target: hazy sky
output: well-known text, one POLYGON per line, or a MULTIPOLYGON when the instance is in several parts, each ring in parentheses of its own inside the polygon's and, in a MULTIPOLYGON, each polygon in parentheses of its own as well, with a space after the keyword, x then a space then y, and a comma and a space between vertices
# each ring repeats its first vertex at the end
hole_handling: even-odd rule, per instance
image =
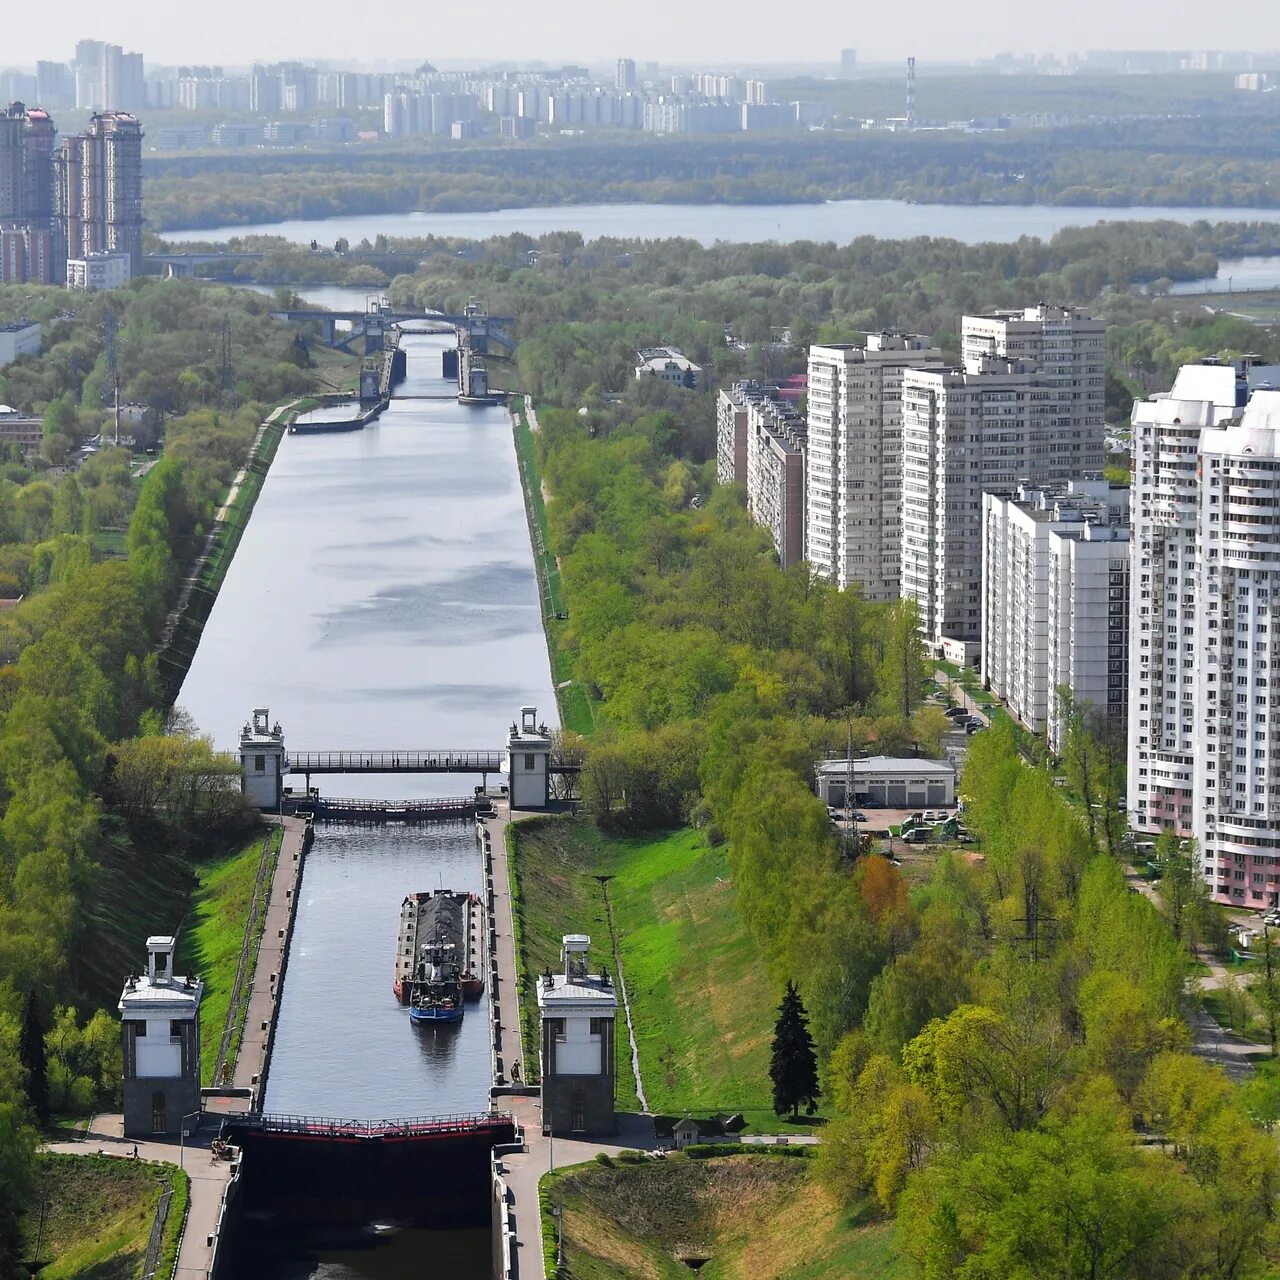
POLYGON ((96 0, 58 0, 46 5, 0 0, 0 67, 71 58, 76 38, 102 39, 138 50, 155 63, 201 62, 241 65, 260 59, 321 58, 386 65, 426 59, 608 61, 623 55, 678 64, 738 65, 755 62, 835 62, 841 47, 857 47, 861 59, 965 59, 999 52, 1062 52, 1092 48, 1280 49, 1280 6, 1273 0, 1135 0, 1072 0, 1051 4, 976 5, 957 0, 913 0, 904 5, 815 0, 790 5, 773 0, 688 0, 669 6, 590 0, 485 0, 473 6, 440 0, 403 0, 398 4, 352 4, 350 0, 221 0, 134 0, 107 6, 96 0), (1002 14, 1017 14, 1012 29, 1003 27, 1002 14))

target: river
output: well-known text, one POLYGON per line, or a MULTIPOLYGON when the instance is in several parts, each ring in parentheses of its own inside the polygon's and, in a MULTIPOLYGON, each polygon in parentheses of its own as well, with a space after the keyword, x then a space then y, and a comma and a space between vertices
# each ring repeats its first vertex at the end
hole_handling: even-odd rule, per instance
POLYGON ((302 244, 316 240, 329 246, 342 237, 355 246, 362 239, 432 236, 482 238, 521 232, 534 236, 553 231, 578 231, 587 240, 603 237, 654 239, 686 236, 702 243, 813 240, 844 244, 865 235, 896 239, 924 236, 953 238, 968 243, 1013 241, 1025 235, 1047 238, 1065 227, 1091 225, 1099 221, 1278 221, 1280 209, 1189 207, 1021 206, 918 204, 889 200, 851 200, 812 204, 754 205, 608 204, 526 208, 472 213, 425 213, 346 215, 331 218, 162 232, 174 244, 195 241, 222 242, 239 235, 276 235, 302 244))
MULTIPOLYGON (((352 747, 499 747, 521 704, 534 703, 551 722, 555 705, 510 424, 504 408, 464 408, 452 400, 400 401, 363 432, 284 437, 178 699, 220 747, 236 748, 239 727, 254 705, 268 705, 292 749, 352 747)), ((471 1008, 460 1027, 415 1028, 391 991, 399 906, 406 892, 439 887, 480 890, 481 874, 473 827, 459 824, 415 828, 320 827, 301 880, 298 915, 264 1104, 267 1111, 372 1119, 482 1110, 489 1104, 489 1030, 485 1006, 471 1008)), ((433 1244, 424 1233, 374 1233, 358 1243, 263 1238, 255 1245, 273 1256, 254 1276, 393 1277, 416 1274, 425 1250, 460 1249, 454 1276, 487 1275, 488 1233, 433 1244)), ((465 792, 478 778, 370 777, 319 779, 334 794, 395 797, 465 792)), ((448 337, 410 336, 405 394, 442 394, 452 387, 438 376, 448 337)))

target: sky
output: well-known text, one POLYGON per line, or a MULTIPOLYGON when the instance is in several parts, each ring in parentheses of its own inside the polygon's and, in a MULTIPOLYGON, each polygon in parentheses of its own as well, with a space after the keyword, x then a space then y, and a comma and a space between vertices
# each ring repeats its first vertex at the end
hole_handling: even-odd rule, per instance
POLYGON ((236 67, 263 60, 328 58, 349 65, 411 65, 423 60, 491 60, 608 63, 623 55, 673 65, 705 64, 716 68, 759 64, 836 62, 842 47, 858 48, 860 61, 898 61, 910 53, 925 61, 965 60, 1006 50, 1024 53, 1119 49, 1280 50, 1280 6, 1273 0, 1132 0, 1073 0, 1050 4, 974 5, 958 0, 912 0, 907 6, 827 0, 781 5, 775 0, 685 0, 670 9, 604 0, 484 0, 474 6, 437 0, 403 0, 399 5, 354 5, 348 0, 224 0, 201 4, 171 0, 134 0, 106 7, 97 0, 59 0, 50 6, 1 0, 0 66, 19 67, 39 59, 70 60, 76 38, 105 40, 142 52, 151 64, 216 63, 236 67), (1000 20, 1010 12, 1018 15, 1011 29, 1000 20))

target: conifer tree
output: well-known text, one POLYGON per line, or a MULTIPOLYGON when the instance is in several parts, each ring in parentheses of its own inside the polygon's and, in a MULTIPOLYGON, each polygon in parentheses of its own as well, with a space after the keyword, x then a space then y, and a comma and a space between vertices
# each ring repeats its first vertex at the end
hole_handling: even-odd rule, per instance
POLYGON ((777 1116, 790 1111, 793 1117, 798 1117, 800 1105, 805 1103, 808 1115, 815 1114, 820 1093, 815 1053, 812 1038, 808 1029, 806 1012, 793 982, 788 980, 775 1028, 772 1050, 770 1073, 773 1085, 773 1105, 777 1116))
POLYGON ((43 1029, 39 1020, 34 993, 29 991, 24 1002, 23 1020, 19 1038, 19 1060, 25 1076, 24 1084, 33 1115, 41 1128, 47 1127, 50 1118, 47 1067, 43 1029))

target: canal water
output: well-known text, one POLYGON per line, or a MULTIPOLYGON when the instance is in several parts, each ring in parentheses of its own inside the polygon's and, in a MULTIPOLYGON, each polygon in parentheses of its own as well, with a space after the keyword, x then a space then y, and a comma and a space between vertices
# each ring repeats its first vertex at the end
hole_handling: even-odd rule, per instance
MULTIPOLYGON (((235 750, 240 726, 254 705, 268 705, 290 749, 500 747, 521 704, 534 703, 549 722, 556 712, 509 418, 504 408, 462 407, 451 400, 394 401, 379 420, 359 432, 284 437, 178 700, 220 747, 235 750)), ((472 1006, 460 1026, 420 1030, 391 992, 399 907, 406 892, 442 887, 479 891, 482 878, 473 826, 458 824, 406 828, 320 826, 301 881, 297 921, 264 1103, 268 1111, 369 1120, 485 1110, 490 1073, 487 1005, 472 1006)), ((274 1236, 268 1224, 251 1224, 261 1277, 396 1277, 420 1274, 424 1258, 451 1258, 447 1272, 458 1280, 488 1274, 488 1234, 373 1230, 356 1241, 274 1236)), ((371 776, 314 780, 331 794, 397 798, 464 793, 480 779, 468 777, 371 776)), ((444 395, 453 384, 439 377, 444 336, 408 336, 407 395, 444 395)))

